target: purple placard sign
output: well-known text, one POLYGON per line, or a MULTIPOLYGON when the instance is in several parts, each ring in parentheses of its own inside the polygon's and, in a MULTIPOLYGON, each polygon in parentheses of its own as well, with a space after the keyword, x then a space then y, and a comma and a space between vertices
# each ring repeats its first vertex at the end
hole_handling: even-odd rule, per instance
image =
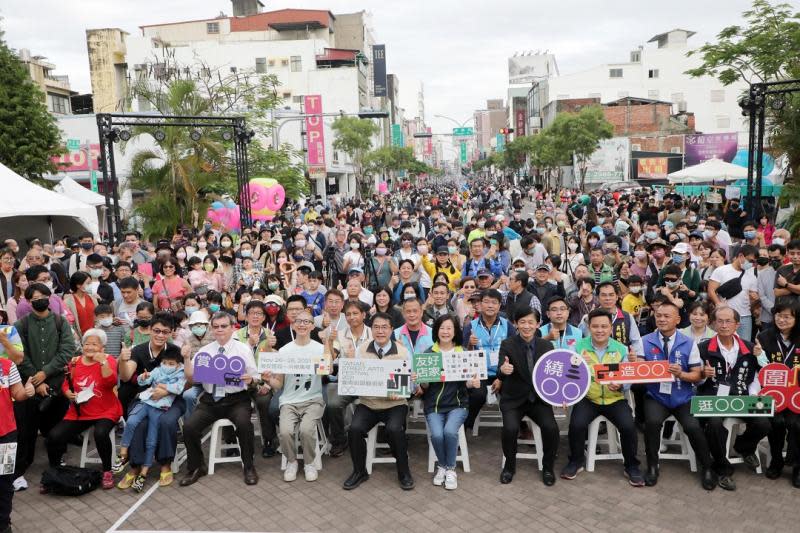
POLYGON ((738 135, 735 133, 695 134, 689 134, 685 136, 685 144, 684 167, 696 165, 710 159, 715 158, 722 160, 726 162, 731 162, 737 153, 738 143, 738 135))
POLYGON ((196 354, 192 361, 193 365, 193 382, 224 386, 227 385, 237 386, 241 385, 241 377, 245 370, 245 363, 244 359, 238 356, 227 357, 223 354, 211 355, 205 352, 201 352, 196 354))
POLYGON ((589 367, 581 356, 572 350, 556 349, 543 354, 536 362, 532 375, 532 379, 536 392, 545 402, 554 406, 570 406, 579 402, 587 394, 591 381, 589 367))

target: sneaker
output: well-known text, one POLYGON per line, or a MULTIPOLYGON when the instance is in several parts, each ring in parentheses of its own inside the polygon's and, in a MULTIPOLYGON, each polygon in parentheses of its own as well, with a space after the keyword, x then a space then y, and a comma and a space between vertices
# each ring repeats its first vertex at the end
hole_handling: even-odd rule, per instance
POLYGON ((444 486, 446 490, 453 490, 457 489, 457 475, 454 469, 446 470, 444 486))
POLYGON ((625 469, 624 475, 628 480, 630 485, 636 487, 640 487, 645 486, 645 482, 640 470, 638 466, 632 466, 632 467, 625 469))
POLYGON ((112 489, 114 486, 113 472, 109 471, 104 471, 102 477, 102 489, 107 490, 112 489))
POLYGON ((20 476, 13 480, 13 488, 15 492, 22 491, 26 490, 28 487, 28 483, 24 476, 20 476))
POLYGON ((136 492, 140 493, 143 491, 146 478, 142 475, 137 475, 131 486, 136 492))
POLYGON ((721 488, 728 491, 736 491, 736 483, 730 475, 721 475, 719 479, 718 483, 721 488))
POLYGON ((442 486, 445 480, 446 474, 446 469, 442 467, 437 465, 437 469, 433 478, 433 485, 438 486, 442 486))
POLYGON ((318 480, 318 471, 313 465, 309 464, 310 465, 304 465, 304 474, 306 482, 312 482, 318 480))
POLYGON ((111 472, 116 475, 121 473, 125 468, 128 464, 129 460, 127 456, 117 455, 117 456, 112 466, 111 472))
POLYGON ((760 466, 760 462, 758 458, 755 454, 748 454, 743 457, 743 461, 751 470, 756 471, 760 466))
POLYGON ((570 461, 562 470, 560 476, 562 479, 571 480, 575 479, 580 472, 584 470, 584 466, 585 465, 570 461))
POLYGON ((292 482, 296 480, 298 468, 298 464, 295 460, 295 462, 287 463, 286 468, 284 472, 283 478, 285 482, 292 482))

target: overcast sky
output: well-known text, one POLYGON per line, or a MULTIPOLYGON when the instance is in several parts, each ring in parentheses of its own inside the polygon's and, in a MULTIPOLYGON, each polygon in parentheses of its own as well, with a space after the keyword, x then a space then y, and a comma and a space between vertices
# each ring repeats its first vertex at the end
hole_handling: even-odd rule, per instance
MULTIPOLYGON (((460 122, 471 117, 473 110, 485 107, 486 98, 506 98, 508 57, 518 50, 549 50, 554 53, 562 75, 600 63, 626 61, 630 50, 646 43, 652 36, 678 27, 698 32, 689 42, 698 45, 714 39, 721 28, 741 22, 741 13, 750 6, 749 0, 672 0, 668 2, 633 0, 398 0, 317 0, 265 2, 265 10, 292 8, 329 9, 335 14, 366 10, 372 13, 376 42, 386 44, 388 70, 400 78, 401 104, 409 118, 417 115, 417 91, 424 82, 427 121, 438 131, 447 131, 454 125, 433 115, 446 115, 460 122)), ((89 70, 84 31, 88 28, 118 27, 132 33, 140 25, 215 17, 221 11, 232 14, 230 0, 1 0, 0 11, 5 38, 12 48, 29 48, 34 55, 43 55, 58 66, 56 73, 68 75, 75 91, 90 92, 89 70)))

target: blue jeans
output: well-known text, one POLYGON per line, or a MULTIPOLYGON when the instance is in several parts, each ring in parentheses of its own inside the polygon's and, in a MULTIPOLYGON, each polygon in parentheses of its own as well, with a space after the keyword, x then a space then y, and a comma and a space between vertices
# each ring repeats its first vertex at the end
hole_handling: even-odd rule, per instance
POLYGON ((426 415, 426 419, 432 445, 434 449, 439 465, 444 468, 455 468, 459 441, 459 430, 466 420, 468 413, 467 409, 463 408, 457 408, 445 413, 430 413, 426 415))
POLYGON ((198 396, 202 390, 202 385, 196 384, 189 388, 185 390, 182 395, 184 399, 186 406, 185 416, 184 420, 187 420, 191 415, 196 405, 198 396))
POLYGON ((737 328, 736 332, 742 339, 752 343, 753 320, 751 316, 742 316, 740 322, 739 326, 737 328))
POLYGON ((152 466, 158 439, 159 421, 162 415, 166 410, 149 405, 143 402, 138 402, 130 411, 122 438, 121 442, 121 446, 128 448, 133 440, 136 429, 142 421, 147 420, 147 431, 145 441, 145 455, 142 465, 148 468, 152 466))

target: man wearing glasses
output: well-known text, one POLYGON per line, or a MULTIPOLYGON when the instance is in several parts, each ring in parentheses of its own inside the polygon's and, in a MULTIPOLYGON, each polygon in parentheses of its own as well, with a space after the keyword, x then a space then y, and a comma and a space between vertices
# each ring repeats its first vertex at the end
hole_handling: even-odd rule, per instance
MULTIPOLYGON (((249 346, 233 338, 234 317, 224 312, 217 312, 212 316, 211 325, 215 341, 199 350, 214 355, 222 355, 227 358, 239 357, 245 361, 245 370, 241 377, 241 384, 214 385, 205 383, 196 408, 184 425, 184 441, 186 446, 188 473, 180 482, 180 486, 188 486, 193 484, 206 474, 203 453, 201 448, 203 432, 216 421, 222 419, 229 419, 234 425, 239 444, 244 474, 244 480, 247 485, 255 485, 258 481, 258 476, 254 467, 254 428, 251 420, 252 412, 251 398, 247 388, 259 377, 252 350, 249 346)), ((185 364, 187 380, 191 380, 193 373, 192 361, 185 364)))

